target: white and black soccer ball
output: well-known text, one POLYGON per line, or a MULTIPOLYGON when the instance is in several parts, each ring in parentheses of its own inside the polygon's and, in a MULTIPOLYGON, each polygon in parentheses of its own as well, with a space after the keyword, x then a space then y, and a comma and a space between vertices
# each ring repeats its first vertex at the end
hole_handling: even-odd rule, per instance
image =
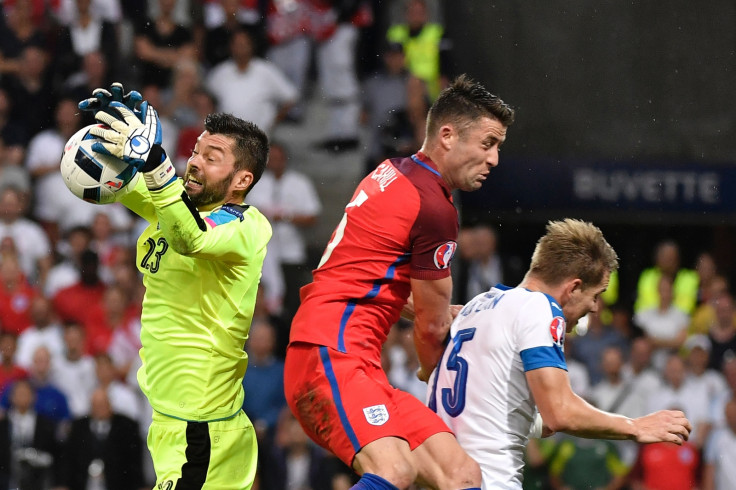
POLYGON ((130 183, 134 186, 140 174, 135 169, 118 158, 91 150, 92 146, 99 138, 89 133, 89 129, 103 125, 95 124, 81 129, 70 138, 65 145, 61 160, 60 169, 65 184, 74 195, 85 201, 96 204, 107 204, 115 201, 115 194, 130 183))

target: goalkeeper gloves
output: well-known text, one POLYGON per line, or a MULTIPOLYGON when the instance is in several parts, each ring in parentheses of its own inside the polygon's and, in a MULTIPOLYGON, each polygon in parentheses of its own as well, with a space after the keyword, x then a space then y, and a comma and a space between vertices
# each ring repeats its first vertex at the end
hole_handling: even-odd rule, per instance
POLYGON ((110 85, 110 91, 102 88, 97 88, 92 92, 93 97, 80 101, 78 105, 79 109, 95 113, 101 110, 118 118, 117 112, 110 108, 110 102, 118 102, 122 103, 128 108, 133 111, 138 103, 142 101, 142 97, 140 93, 134 90, 124 94, 123 84, 116 82, 110 85))
POLYGON ((109 109, 115 111, 114 116, 102 110, 96 113, 95 118, 109 127, 95 127, 90 129, 89 133, 105 140, 96 142, 92 146, 92 150, 119 158, 139 171, 144 172, 144 179, 149 189, 156 190, 164 187, 176 179, 175 169, 161 146, 162 138, 161 127, 156 110, 145 101, 140 105, 140 111, 131 111, 125 104, 112 100, 109 104, 109 109))

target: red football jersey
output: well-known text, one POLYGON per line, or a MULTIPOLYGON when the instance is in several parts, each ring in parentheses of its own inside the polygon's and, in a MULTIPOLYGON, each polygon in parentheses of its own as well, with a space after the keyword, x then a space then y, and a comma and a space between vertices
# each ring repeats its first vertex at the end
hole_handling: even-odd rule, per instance
POLYGON ((359 184, 328 244, 317 269, 313 271, 313 282, 300 289, 301 305, 293 320, 290 337, 290 342, 303 342, 326 346, 348 353, 369 354, 379 363, 381 348, 392 325, 397 321, 410 293, 410 279, 435 280, 450 276, 449 264, 455 251, 458 232, 458 215, 452 201, 451 190, 442 179, 434 163, 425 155, 419 153, 410 157, 384 161, 359 184))

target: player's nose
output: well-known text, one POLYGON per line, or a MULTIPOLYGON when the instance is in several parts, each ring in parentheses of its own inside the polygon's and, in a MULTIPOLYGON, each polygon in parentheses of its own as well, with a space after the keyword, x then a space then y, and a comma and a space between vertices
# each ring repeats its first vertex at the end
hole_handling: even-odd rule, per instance
POLYGON ((488 153, 486 160, 487 165, 492 168, 497 166, 499 162, 499 154, 497 150, 493 149, 491 149, 488 153))

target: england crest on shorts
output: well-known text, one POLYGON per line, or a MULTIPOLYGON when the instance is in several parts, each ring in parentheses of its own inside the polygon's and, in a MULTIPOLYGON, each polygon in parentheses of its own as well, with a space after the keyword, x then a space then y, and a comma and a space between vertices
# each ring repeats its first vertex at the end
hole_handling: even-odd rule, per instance
POLYGON ((379 426, 385 424, 389 419, 389 414, 387 409, 384 404, 380 404, 364 408, 363 411, 365 416, 368 423, 375 426, 379 426))

